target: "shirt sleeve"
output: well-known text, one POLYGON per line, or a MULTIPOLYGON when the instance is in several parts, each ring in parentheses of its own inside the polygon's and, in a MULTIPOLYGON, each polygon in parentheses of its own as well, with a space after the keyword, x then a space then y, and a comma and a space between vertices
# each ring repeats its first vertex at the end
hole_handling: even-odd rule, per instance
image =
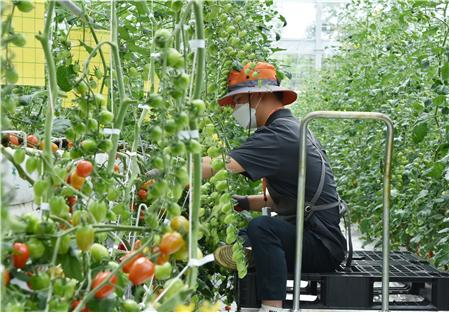
POLYGON ((247 141, 238 148, 230 152, 228 155, 238 162, 246 171, 242 174, 248 177, 252 180, 256 180, 276 174, 279 169, 279 160, 278 156, 279 152, 279 143, 277 135, 272 131, 266 128, 261 128, 248 138, 247 141))

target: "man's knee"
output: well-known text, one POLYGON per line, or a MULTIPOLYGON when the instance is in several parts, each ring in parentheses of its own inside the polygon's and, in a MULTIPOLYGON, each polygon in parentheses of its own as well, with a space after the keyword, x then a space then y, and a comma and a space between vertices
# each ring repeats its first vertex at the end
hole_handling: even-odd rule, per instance
POLYGON ((260 216, 250 221, 247 228, 247 232, 250 239, 258 239, 260 235, 264 233, 271 224, 272 218, 267 216, 260 216))

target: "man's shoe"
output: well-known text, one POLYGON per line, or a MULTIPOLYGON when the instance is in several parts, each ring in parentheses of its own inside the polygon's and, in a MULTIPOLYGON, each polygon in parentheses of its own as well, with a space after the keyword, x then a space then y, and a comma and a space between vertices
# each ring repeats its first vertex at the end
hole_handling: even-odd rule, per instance
MULTIPOLYGON (((233 253, 231 245, 225 245, 217 248, 214 252, 214 254, 215 262, 219 265, 225 268, 233 270, 237 270, 237 267, 235 262, 233 261, 232 256, 233 253)), ((247 263, 249 268, 254 266, 253 261, 252 252, 249 248, 245 248, 245 254, 247 263)))

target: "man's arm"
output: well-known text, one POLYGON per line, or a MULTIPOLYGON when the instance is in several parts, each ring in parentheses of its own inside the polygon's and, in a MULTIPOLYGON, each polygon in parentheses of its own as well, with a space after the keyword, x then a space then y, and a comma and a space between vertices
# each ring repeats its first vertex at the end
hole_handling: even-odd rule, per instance
MULTIPOLYGON (((206 156, 202 158, 202 178, 204 179, 208 179, 214 175, 215 173, 212 168, 211 165, 212 160, 210 157, 206 156)), ((229 172, 234 173, 240 173, 245 172, 244 168, 235 160, 233 158, 229 157, 229 161, 226 165, 226 168, 229 172)))
POLYGON ((275 205, 272 199, 268 193, 267 194, 267 199, 266 203, 264 200, 264 196, 263 194, 259 195, 250 195, 248 196, 249 204, 249 208, 254 211, 259 210, 259 211, 264 207, 270 207, 274 212, 275 210, 275 205))

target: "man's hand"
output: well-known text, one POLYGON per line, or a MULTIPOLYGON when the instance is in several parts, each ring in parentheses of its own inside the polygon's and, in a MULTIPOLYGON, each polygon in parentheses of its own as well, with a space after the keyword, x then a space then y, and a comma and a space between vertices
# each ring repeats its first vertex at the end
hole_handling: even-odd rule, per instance
POLYGON ((248 196, 233 195, 232 197, 234 201, 234 210, 238 211, 239 212, 246 210, 249 210, 250 206, 249 205, 249 201, 248 196))

